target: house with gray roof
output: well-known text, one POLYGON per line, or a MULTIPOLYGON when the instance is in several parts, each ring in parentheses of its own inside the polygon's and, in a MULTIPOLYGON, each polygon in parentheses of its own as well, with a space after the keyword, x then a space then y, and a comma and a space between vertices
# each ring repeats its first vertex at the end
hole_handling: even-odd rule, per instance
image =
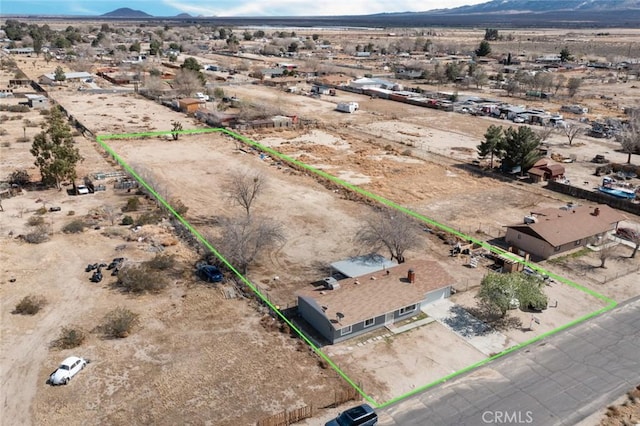
POLYGON ((618 223, 626 218, 623 214, 607 205, 599 205, 595 206, 568 206, 561 208, 550 208, 533 211, 524 219, 524 223, 507 226, 505 238, 506 243, 516 249, 519 254, 525 253, 530 254, 533 260, 543 260, 582 248, 603 238, 605 234, 617 229, 618 223))
MULTIPOLYGON (((92 74, 88 72, 65 72, 65 81, 75 81, 93 78, 92 74)), ((56 83, 55 73, 47 73, 39 77, 39 83, 44 84, 52 85, 52 84, 56 83)))
POLYGON ((301 291, 297 294, 299 315, 308 323, 331 345, 395 323, 419 314, 421 307, 450 296, 454 279, 436 261, 422 260, 414 260, 390 267, 380 267, 380 263, 370 265, 342 268, 345 264, 335 263, 331 266, 341 268, 342 273, 365 273, 356 277, 350 277, 339 280, 328 278, 327 285, 301 291))

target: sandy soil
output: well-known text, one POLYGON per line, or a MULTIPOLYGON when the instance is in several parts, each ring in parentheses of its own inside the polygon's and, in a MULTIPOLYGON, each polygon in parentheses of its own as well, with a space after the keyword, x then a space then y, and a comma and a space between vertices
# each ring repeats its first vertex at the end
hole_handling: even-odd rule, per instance
POLYGON ((357 383, 365 383, 368 394, 379 402, 387 401, 421 387, 487 357, 437 322, 433 322, 400 334, 371 341, 371 335, 362 336, 351 341, 343 342, 326 348, 326 353, 357 383))
MULTIPOLYGON (((21 424, 43 424, 78 419, 78 424, 119 423, 123 422, 173 424, 189 419, 207 424, 248 424, 265 415, 304 404, 326 405, 325 397, 342 385, 336 374, 318 367, 316 359, 286 336, 262 330, 258 311, 243 300, 224 300, 217 291, 194 284, 189 270, 162 295, 131 298, 103 285, 90 284, 83 266, 124 253, 133 260, 148 259, 156 239, 170 236, 168 228, 151 229, 142 241, 125 241, 126 232, 109 238, 93 228, 78 236, 59 233, 71 209, 79 218, 106 204, 122 206, 129 194, 116 194, 109 185, 108 192, 70 198, 64 191, 37 191, 4 201, 0 229, 3 242, 0 283, 3 345, 2 360, 3 414, 21 424), (80 324, 91 331, 108 310, 122 304, 142 314, 141 328, 124 341, 105 340, 93 332, 80 352, 94 362, 66 388, 44 387, 46 376, 65 355, 79 351, 57 351, 47 348, 63 325, 80 324), (40 206, 36 199, 62 206, 62 212, 44 215, 55 231, 50 242, 31 247, 10 237, 27 231, 26 220, 40 206), (46 296, 50 303, 35 318, 9 314, 19 299, 32 292, 46 296)), ((534 186, 507 184, 467 173, 455 164, 475 158, 475 147, 490 124, 507 125, 502 121, 442 112, 346 93, 317 100, 254 85, 225 86, 226 94, 278 104, 286 112, 319 121, 317 128, 300 131, 265 131, 246 134, 253 139, 464 232, 489 238, 500 236, 504 225, 516 222, 532 207, 546 207, 563 205, 567 199, 534 186), (348 100, 360 102, 361 110, 351 115, 334 112, 336 102, 348 100)), ((371 208, 323 186, 312 177, 237 150, 230 139, 216 135, 182 137, 177 143, 158 138, 110 142, 126 161, 146 169, 189 207, 187 217, 200 231, 216 233, 210 219, 235 212, 222 191, 231 170, 257 169, 269 177, 269 187, 254 208, 286 222, 288 242, 281 250, 260 261, 248 276, 283 307, 294 302, 293 292, 324 276, 326 263, 358 252, 351 239, 371 208)), ((418 387, 477 360, 480 355, 439 326, 434 324, 362 347, 349 342, 330 349, 345 370, 363 384, 364 390, 383 400, 418 387), (449 352, 435 351, 433 342, 448 342, 449 352)), ((51 93, 78 120, 98 134, 168 130, 171 121, 180 121, 186 129, 199 126, 185 116, 131 94, 87 95, 70 84, 51 93)), ((625 260, 629 250, 623 247, 606 271, 592 268, 595 255, 570 264, 570 269, 548 264, 580 283, 621 301, 638 294, 637 260, 625 260)), ((596 185, 590 158, 603 153, 613 161, 626 161, 626 155, 615 152, 617 143, 579 136, 569 148, 563 135, 553 135, 549 143, 554 151, 576 155, 578 162, 566 165, 570 180, 596 185)), ((602 306, 601 302, 558 284, 548 287, 550 299, 559 305, 546 311, 536 332, 549 330, 602 306)), ((447 257, 449 247, 425 232, 425 249, 410 256, 429 255, 446 265, 462 290, 477 286, 485 270, 467 268, 457 259, 447 257)), ((27 168, 34 179, 38 179, 27 144, 15 142, 0 147, 1 169, 27 168)), ((78 176, 117 168, 93 143, 78 136, 77 141, 85 160, 80 166, 78 176)), ((23 127, 23 118, 42 122, 42 116, 33 111, 1 124, 13 138, 36 135, 39 127, 23 127)), ((54 69, 41 60, 23 58, 18 63, 31 78, 54 69)), ((195 254, 179 245, 171 247, 190 268, 195 254)), ((473 291, 463 291, 454 299, 471 306, 473 291)), ((532 336, 514 329, 508 336, 519 342, 532 336)), ((581 101, 599 107, 587 90, 581 101)), ((528 314, 519 314, 527 326, 528 314)))

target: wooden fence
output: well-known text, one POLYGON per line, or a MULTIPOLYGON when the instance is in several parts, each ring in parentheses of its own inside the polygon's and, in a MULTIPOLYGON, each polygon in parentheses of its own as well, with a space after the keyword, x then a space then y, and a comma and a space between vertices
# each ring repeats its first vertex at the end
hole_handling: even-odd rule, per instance
POLYGON ((305 419, 313 417, 313 406, 305 406, 303 407, 291 410, 287 410, 260 420, 255 424, 258 426, 287 426, 298 422, 305 419))
MULTIPOLYGON (((334 403, 329 407, 336 407, 344 403, 351 401, 359 400, 361 397, 360 393, 353 387, 349 386, 338 390, 334 390, 334 403)), ((360 387, 360 385, 357 386, 360 387)))

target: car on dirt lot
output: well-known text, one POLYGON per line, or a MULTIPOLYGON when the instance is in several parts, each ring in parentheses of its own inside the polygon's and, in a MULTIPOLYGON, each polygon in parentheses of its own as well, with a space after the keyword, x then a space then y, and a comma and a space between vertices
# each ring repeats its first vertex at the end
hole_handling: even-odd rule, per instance
POLYGON ((367 404, 363 404, 347 410, 338 415, 335 419, 331 420, 324 425, 326 426, 372 426, 378 424, 378 417, 374 410, 367 404))
POLYGON ((199 265, 196 272, 197 272, 198 277, 204 281, 212 283, 217 283, 223 281, 224 277, 222 273, 218 267, 213 265, 199 265))
POLYGON ((82 195, 89 194, 89 189, 84 185, 77 185, 76 188, 76 192, 78 195, 82 195))
POLYGON ((634 230, 629 228, 623 228, 618 228, 616 231, 616 236, 631 241, 640 241, 640 232, 634 230))
POLYGON ((68 384, 69 380, 85 367, 88 361, 84 359, 79 357, 71 356, 62 361, 58 368, 50 375, 48 382, 49 384, 54 385, 68 384))

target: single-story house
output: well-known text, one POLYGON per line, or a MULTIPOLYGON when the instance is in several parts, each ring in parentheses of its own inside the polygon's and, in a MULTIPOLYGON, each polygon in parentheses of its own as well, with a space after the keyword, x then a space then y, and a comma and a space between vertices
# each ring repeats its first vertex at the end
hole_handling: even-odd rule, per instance
MULTIPOLYGON (((65 81, 69 81, 82 80, 90 78, 94 78, 92 74, 88 72, 66 72, 65 75, 65 81)), ((50 85, 56 83, 55 77, 55 73, 48 73, 39 77, 39 83, 44 84, 48 84, 50 85)))
POLYGON ((619 222, 627 217, 607 205, 587 206, 574 206, 570 205, 559 209, 553 208, 532 211, 529 216, 525 216, 524 223, 507 226, 505 238, 506 243, 515 248, 518 253, 527 253, 537 260, 543 260, 581 248, 600 239, 607 233, 616 229, 619 222))
POLYGON ((331 344, 340 342, 419 314, 421 307, 450 296, 453 279, 436 261, 414 260, 386 269, 382 269, 353 278, 347 278, 328 285, 302 291, 298 293, 298 313, 325 339, 331 344))
POLYGON ((401 68, 395 72, 395 77, 399 79, 418 79, 422 77, 423 73, 423 71, 415 69, 411 69, 401 68))
POLYGON ((199 99, 191 98, 183 98, 178 101, 179 110, 186 113, 195 113, 205 102, 199 99))
POLYGON ((29 107, 37 109, 45 109, 49 108, 49 102, 48 98, 42 95, 26 94, 26 98, 28 99, 28 103, 29 107))
POLYGON ((564 166, 546 158, 544 158, 537 161, 527 172, 530 178, 535 182, 553 181, 564 178, 565 170, 564 166))
POLYGON ((279 77, 283 76, 286 69, 280 68, 266 68, 268 69, 264 69, 260 70, 260 74, 261 74, 263 78, 272 78, 279 77))

